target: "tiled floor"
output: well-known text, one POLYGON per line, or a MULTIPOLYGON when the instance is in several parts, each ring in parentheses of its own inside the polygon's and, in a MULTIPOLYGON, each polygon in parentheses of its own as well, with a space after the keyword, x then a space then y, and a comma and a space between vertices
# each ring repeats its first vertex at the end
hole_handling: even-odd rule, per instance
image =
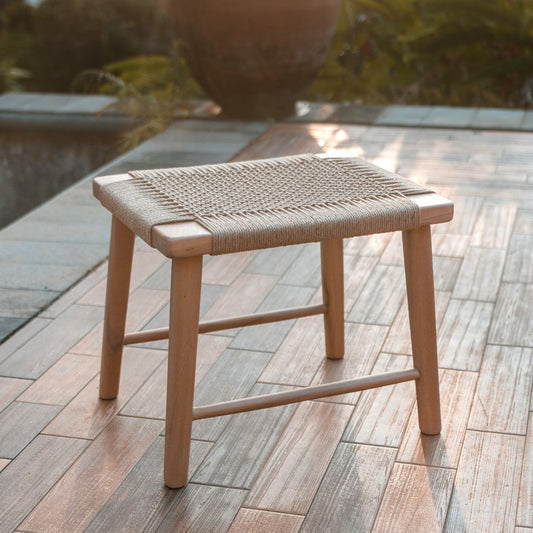
MULTIPOLYGON (((294 532, 413 532, 452 531, 533 533, 533 133, 289 123, 275 125, 237 157, 243 159, 296 153, 329 151, 362 156, 424 184, 456 202, 454 222, 433 228, 437 317, 440 355, 443 432, 438 437, 421 437, 417 428, 413 383, 194 423, 190 484, 182 490, 167 490, 162 483, 166 342, 160 341, 126 349, 120 396, 115 402, 97 400, 98 361, 106 268, 103 264, 0 347, 0 531, 40 532, 119 531, 294 532)), ((347 357, 342 361, 324 360, 320 318, 307 318, 280 325, 267 325, 200 336, 196 399, 199 404, 406 367, 411 363, 400 242, 397 235, 379 235, 345 242, 347 357)), ((205 266, 202 314, 207 318, 306 304, 317 298, 320 284, 317 246, 306 246, 212 258, 205 266)), ((128 329, 163 326, 168 312, 169 264, 142 243, 137 243, 128 329)))

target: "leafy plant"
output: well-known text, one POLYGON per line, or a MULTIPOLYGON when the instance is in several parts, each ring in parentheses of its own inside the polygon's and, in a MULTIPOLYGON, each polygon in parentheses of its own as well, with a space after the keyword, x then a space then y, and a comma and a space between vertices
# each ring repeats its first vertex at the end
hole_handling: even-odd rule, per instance
POLYGON ((192 77, 182 56, 178 45, 174 45, 169 55, 141 56, 109 64, 103 69, 83 71, 75 80, 74 87, 89 92, 118 95, 122 109, 134 118, 139 119, 139 125, 125 135, 122 145, 122 149, 130 149, 146 139, 168 127, 173 120, 188 115, 187 100, 197 97, 202 91, 192 77))
POLYGON ((345 0, 343 14, 326 63, 316 83, 312 86, 308 96, 314 98, 341 100, 358 100, 370 103, 403 103, 469 105, 524 106, 533 105, 533 2, 528 0, 391 0, 345 0))

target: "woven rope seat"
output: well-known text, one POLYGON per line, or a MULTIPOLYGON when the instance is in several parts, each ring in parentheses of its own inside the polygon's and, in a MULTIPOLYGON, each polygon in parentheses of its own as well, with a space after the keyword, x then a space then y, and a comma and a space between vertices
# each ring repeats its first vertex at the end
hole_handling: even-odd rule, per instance
MULTIPOLYGON (((192 425, 194 420, 260 409, 353 392, 415 380, 419 426, 423 433, 434 435, 441 429, 430 225, 449 221, 453 215, 453 203, 423 187, 377 167, 361 159, 304 154, 290 157, 191 167, 132 171, 126 174, 99 177, 94 180, 94 194, 112 214, 110 248, 102 344, 99 398, 110 400, 118 396, 123 349, 125 345, 168 339, 168 354, 164 473, 166 486, 174 488, 187 485, 192 425), (343 238, 400 230, 402 234, 413 363, 413 368, 371 375, 194 407, 196 359, 199 334, 323 314, 325 356, 332 360, 343 359, 345 351, 344 326, 344 285, 343 238), (200 322, 203 254, 215 255, 300 244, 319 241, 322 284, 322 303, 200 322), (171 259, 170 310, 168 327, 132 332, 125 332, 134 245, 136 235, 171 259)), ((376 301, 388 295, 376 294, 376 301)))
POLYGON ((296 156, 247 162, 129 172, 131 179, 114 182, 98 189, 95 193, 102 203, 147 243, 152 244, 152 226, 171 222, 196 221, 208 230, 213 236, 212 254, 219 254, 391 231, 412 229, 420 226, 420 208, 407 196, 431 191, 358 158, 326 158, 313 155, 296 156))

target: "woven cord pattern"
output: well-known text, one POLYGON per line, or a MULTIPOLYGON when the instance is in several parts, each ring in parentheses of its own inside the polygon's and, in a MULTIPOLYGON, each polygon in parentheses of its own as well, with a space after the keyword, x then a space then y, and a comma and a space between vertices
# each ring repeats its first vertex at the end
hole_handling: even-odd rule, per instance
POLYGON ((412 229, 420 226, 420 214, 418 206, 408 199, 409 195, 430 191, 358 158, 324 158, 312 155, 303 155, 247 162, 130 172, 131 179, 110 184, 104 188, 99 200, 150 245, 152 227, 157 224, 192 220, 199 223, 213 234, 213 254, 219 254, 390 231, 412 229))

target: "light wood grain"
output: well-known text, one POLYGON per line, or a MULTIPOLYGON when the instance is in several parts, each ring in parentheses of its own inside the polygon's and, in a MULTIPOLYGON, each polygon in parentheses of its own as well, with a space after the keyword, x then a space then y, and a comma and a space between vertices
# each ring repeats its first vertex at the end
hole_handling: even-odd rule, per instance
POLYGON ((527 430, 529 405, 533 386, 533 350, 515 347, 487 346, 484 356, 477 387, 468 424, 469 429, 526 435, 527 430))
POLYGON ((406 532, 411 531, 433 533, 441 532, 444 524, 448 503, 453 486, 454 474, 452 470, 399 463, 395 463, 372 531, 379 532, 406 532))
POLYGON ((27 515, 47 494, 70 466, 84 450, 88 443, 83 440, 39 435, 5 469, 0 472, 0 483, 2 487, 0 494, 0 531, 13 531, 27 515))
POLYGON ((405 275, 413 360, 413 365, 420 373, 420 377, 415 381, 418 419, 421 432, 427 435, 437 435, 441 430, 441 421, 436 332, 435 303, 432 262, 431 233, 429 226, 423 226, 417 230, 403 231, 402 236, 405 266, 405 275))
MULTIPOLYGON (((243 507, 244 490, 192 482, 179 492, 163 488, 163 438, 158 436, 164 414, 166 341, 149 343, 155 353, 123 366, 131 374, 131 385, 123 384, 126 396, 102 410, 94 388, 83 398, 73 374, 32 399, 46 404, 62 390, 63 402, 77 394, 56 420, 98 440, 105 434, 110 438, 94 453, 86 440, 43 435, 42 431, 13 459, 0 458, 0 531, 71 530, 79 526, 90 531, 154 531, 164 522, 164 530, 225 531, 233 524, 236 531, 291 531, 291 527, 320 532, 363 530, 381 507, 374 531, 430 531, 446 510, 450 474, 456 474, 456 494, 449 511, 449 531, 509 531, 533 533, 531 489, 531 437, 533 397, 527 386, 533 342, 530 238, 533 234, 533 181, 509 181, 526 178, 528 166, 533 169, 532 133, 302 124, 278 124, 265 139, 249 149, 258 157, 276 156, 306 148, 325 151, 328 145, 378 161, 415 178, 455 202, 455 220, 432 226, 435 273, 436 299, 439 350, 444 422, 441 438, 421 438, 412 406, 413 383, 361 392, 345 431, 335 429, 334 445, 312 445, 303 437, 311 426, 312 436, 337 423, 336 414, 289 420, 285 430, 300 428, 302 440, 283 436, 283 421, 272 416, 276 409, 204 421, 199 436, 216 441, 192 441, 190 475, 200 462, 207 478, 212 475, 224 484, 235 474, 235 484, 269 482, 268 497, 276 503, 304 498, 311 506, 302 515, 243 507), (125 452, 130 470, 124 473, 120 451, 147 437, 141 426, 107 433, 121 407, 127 421, 157 423, 153 446, 147 441, 138 452, 125 452), (45 504, 48 524, 23 527, 21 523, 65 475, 69 485, 45 504), (377 455, 393 456, 401 445, 387 492, 373 490, 384 481, 385 468, 375 468, 377 455), (71 517, 71 508, 89 509, 88 523, 71 517), (68 471, 77 457, 85 465, 75 476, 68 471), (465 430, 471 412, 481 430, 465 430), (205 453, 213 446, 217 449, 210 464, 205 453), (529 418, 526 438, 523 427, 524 413, 529 418), (292 467, 306 472, 292 479, 292 467), (480 403, 472 409, 475 393, 480 403), (521 435, 493 431, 519 431, 521 435)), ((276 388, 275 382, 307 386, 326 368, 321 316, 200 337, 196 377, 204 403, 252 394, 254 387, 276 388), (260 376, 271 382, 256 385, 260 376), (233 342, 229 355, 220 355, 233 342)), ((39 384, 67 357, 97 360, 70 351, 101 319, 103 265, 0 347, 0 409, 19 402, 22 384, 39 378, 39 384)), ((320 265, 318 244, 259 251, 252 259, 221 257, 209 268, 228 285, 204 285, 204 311, 247 275, 274 278, 269 290, 251 281, 232 293, 214 318, 235 314, 231 308, 274 309, 274 303, 303 299, 320 297, 320 265)), ((372 373, 410 364, 410 345, 403 289, 400 306, 383 347, 376 346, 381 335, 349 335, 350 327, 390 328, 349 322, 345 374, 358 372, 375 359, 372 373), (370 348, 370 357, 359 359, 370 348)), ((377 266, 401 267, 397 235, 383 234, 345 241, 345 313, 350 311, 377 266)), ((141 288, 167 295, 171 271, 165 264, 146 280, 150 267, 163 260, 157 251, 143 244, 134 256, 133 277, 145 278, 141 288)), ((22 435, 31 435, 35 417, 18 415, 8 425, 13 443, 22 435)), ((141 327, 168 326, 168 305, 149 310, 141 327)), ((261 131, 262 124, 215 121, 208 128, 261 131)), ((148 292, 129 311, 134 315, 151 306, 148 292)), ((173 131, 192 128, 203 132, 206 126, 195 121, 182 121, 173 131)), ((100 354, 101 331, 88 352, 100 354)), ((334 409, 350 407, 323 401, 310 403, 334 409)), ((169 148, 180 144, 172 136, 164 141, 169 148)), ((301 412, 305 404, 287 408, 301 412)))
MULTIPOLYGON (((105 531, 116 533, 136 532, 156 529, 176 500, 180 498, 181 491, 168 490, 162 482, 163 476, 164 438, 158 437, 113 494, 100 509, 85 531, 87 533, 93 533, 105 531)), ((212 443, 192 441, 191 446, 190 471, 191 476, 210 448, 212 443)))
POLYGON ((73 533, 84 531, 101 507, 113 493, 163 429, 163 422, 120 417, 114 420, 89 447, 31 513, 21 526, 22 530, 48 533, 69 531, 73 533))
POLYGON ((453 298, 489 301, 496 301, 499 286, 505 260, 505 250, 485 248, 477 248, 469 247, 466 254, 454 288, 453 298))
POLYGON ((517 514, 516 521, 517 525, 533 527, 533 412, 529 412, 528 432, 525 445, 521 478, 519 493, 517 514))
POLYGON ((511 239, 510 245, 508 250, 506 263, 503 274, 503 281, 508 282, 512 282, 533 283, 533 235, 526 235, 514 234, 511 239))
POLYGON ((0 412, 27 389, 33 382, 29 380, 10 378, 0 376, 0 412))
POLYGON ((219 319, 231 316, 236 316, 249 314, 254 312, 275 285, 278 279, 278 277, 243 273, 233 282, 217 301, 213 304, 209 310, 204 316, 204 320, 210 320, 219 319))
POLYGON ((405 295, 405 289, 403 268, 396 266, 391 266, 377 265, 374 269, 353 307, 348 315, 347 320, 351 322, 358 322, 370 324, 385 325, 391 325, 395 317, 401 303, 405 295))
MULTIPOLYGON (((363 392, 356 405, 343 437, 345 441, 379 446, 398 447, 400 443, 415 400, 415 386, 411 383, 404 383, 363 392)), ((412 367, 412 361, 410 357, 400 355, 380 354, 374 366, 372 373, 379 373, 406 369, 412 367)))
POLYGON ((323 302, 326 308, 324 315, 325 345, 325 350, 326 356, 330 359, 338 360, 343 358, 345 349, 344 342, 344 286, 343 253, 343 243, 342 239, 335 239, 321 242, 321 261, 322 283, 323 302))
POLYGON ((170 306, 166 409, 164 479, 167 487, 176 488, 184 486, 188 481, 189 461, 193 415, 193 408, 200 305, 202 270, 202 256, 194 256, 186 258, 173 258, 172 264, 170 306))
MULTIPOLYGON (((400 354, 412 354, 411 339, 410 335, 408 310, 407 303, 407 299, 405 298, 391 326, 386 340, 382 349, 385 352, 400 354)), ((450 292, 435 291, 435 311, 436 325, 438 329, 444 317, 450 298, 450 292)))
POLYGON ((453 195, 455 207, 455 211, 453 220, 447 224, 443 225, 436 225, 432 228, 435 233, 441 233, 467 235, 471 235, 477 222, 483 203, 483 198, 479 196, 463 196, 453 195))
POLYGON ((59 411, 61 407, 33 403, 13 402, 0 413, 0 457, 5 458, 15 458, 25 447, 29 443, 37 436, 48 423, 59 411))
POLYGON ((530 302, 533 301, 533 284, 509 283, 502 283, 498 295, 488 338, 489 343, 533 347, 533 314, 530 309, 530 302))
POLYGON ((255 250, 250 252, 243 252, 218 256, 213 257, 204 269, 203 274, 203 281, 206 283, 221 285, 229 285, 234 282, 237 277, 241 274, 246 267, 253 259, 257 253, 255 250))
MULTIPOLYGON (((312 381, 313 385, 349 379, 370 374, 387 333, 387 327, 362 324, 353 324, 347 323, 345 331, 346 335, 346 355, 344 359, 335 361, 323 358, 312 381)), ((337 403, 347 403, 355 405, 361 393, 355 392, 324 398, 324 401, 329 401, 337 403)))
POLYGON ((326 145, 326 143, 338 129, 338 125, 328 124, 309 124, 301 125, 286 124, 282 125, 275 125, 234 158, 233 161, 245 161, 245 160, 296 154, 303 153, 314 153, 322 151, 322 147, 326 145))
POLYGON ((108 400, 116 398, 119 389, 121 369, 129 294, 135 234, 113 214, 111 229, 110 246, 106 289, 104 319, 102 328, 101 363, 99 394, 100 398, 108 400))
POLYGON ((61 359, 36 381, 19 397, 19 401, 47 404, 65 405, 99 372, 99 362, 97 358, 90 356, 84 356, 67 353, 61 359))
MULTIPOLYGON (((460 235, 449 233, 438 233, 434 230, 432 237, 433 249, 435 256, 444 256, 462 258, 465 256, 470 240, 470 235, 460 235)), ((433 227, 439 227, 438 225, 433 227)))
POLYGON ((156 528, 150 527, 144 530, 148 532, 157 531, 157 533, 174 533, 178 523, 180 529, 184 531, 227 531, 239 510, 246 495, 246 491, 237 489, 189 484, 180 493, 163 520, 156 528))
MULTIPOLYGON (((168 302, 168 294, 166 291, 145 289, 139 288, 131 294, 129 298, 128 313, 126 319, 126 332, 135 331, 139 330, 147 322, 168 302)), ((99 324, 83 337, 70 351, 82 355, 100 355, 102 345, 103 325, 99 324)))
POLYGON ((293 246, 288 246, 266 249, 259 250, 250 263, 245 267, 245 272, 250 273, 283 276, 301 250, 301 245, 295 245, 293 246))
POLYGON ((351 238, 345 240, 345 254, 351 255, 380 257, 393 235, 393 233, 385 233, 383 234, 378 234, 351 238))
POLYGON ((292 264, 281 278, 280 283, 284 284, 309 287, 319 287, 321 284, 321 275, 320 252, 319 243, 309 243, 300 247, 300 252, 292 264))
MULTIPOLYGON (((294 324, 294 320, 285 320, 254 326, 243 327, 231 342, 231 347, 238 349, 246 349, 273 352, 277 350, 294 324)), ((312 288, 277 284, 272 290, 258 308, 254 314, 266 312, 307 306, 315 290, 312 288)), ((320 303, 319 299, 316 303, 320 303)))
MULTIPOLYGON (((166 261, 165 257, 158 253, 135 251, 133 255, 131 274, 130 287, 129 291, 132 292, 136 289, 147 279, 166 261)), ((106 280, 103 280, 91 290, 81 297, 78 301, 79 304, 103 306, 105 302, 106 280)))
POLYGON ((331 531, 346 531, 348 524, 351 531, 364 532, 370 532, 394 462, 395 451, 387 448, 340 443, 333 457, 323 480, 310 508, 300 531, 304 532, 331 531))
POLYGON ((252 531, 255 533, 270 533, 275 532, 294 533, 298 533, 299 529, 304 517, 295 515, 241 508, 230 528, 227 533, 248 533, 252 531))
MULTIPOLYGON (((244 397, 251 389, 271 357, 270 353, 227 349, 220 357, 196 388, 195 395, 195 406, 199 406, 244 397)), ((214 419, 196 420, 193 425, 193 439, 216 441, 231 418, 227 417, 220 417, 214 419)))
MULTIPOLYGON (((122 408, 121 413, 130 416, 165 419, 167 380, 167 366, 164 361, 134 395, 128 403, 122 408)), ((200 335, 198 338, 198 347, 196 371, 196 384, 202 380, 221 354, 223 353, 230 341, 231 338, 212 335, 200 335)))
POLYGON ((377 257, 371 257, 345 254, 344 259, 345 284, 344 309, 347 313, 351 310, 355 302, 359 296, 372 272, 377 262, 377 257))
POLYGON ((390 265, 403 266, 403 254, 401 234, 400 232, 395 232, 389 242, 378 262, 383 265, 390 265))
POLYGON ((484 349, 493 312, 494 304, 487 302, 480 302, 469 300, 461 300, 451 299, 444 317, 438 331, 438 348, 440 367, 462 370, 478 371, 481 365, 484 349))
POLYGON ((64 313, 49 323, 9 357, 0 365, 0 375, 21 378, 35 379, 39 377, 68 351, 76 343, 102 319, 102 309, 98 307, 73 305, 64 313))
POLYGON ((520 480, 520 473, 525 437, 473 431, 467 431, 451 499, 444 531, 448 532, 463 531, 480 531, 493 532, 512 531, 514 527, 520 480))
POLYGON ((444 257, 436 255, 433 255, 434 286, 436 291, 453 291, 455 284, 462 262, 460 258, 452 257, 444 257))
POLYGON ((533 235, 533 209, 518 209, 514 229, 515 234, 529 235, 533 235))
POLYGON ((339 441, 352 410, 349 406, 319 402, 307 402, 299 406, 272 454, 262 470, 247 497, 245 506, 249 507, 293 514, 306 514, 316 490, 339 441))
MULTIPOLYGON (((282 384, 302 386, 309 385, 324 357, 324 337, 322 321, 322 317, 310 317, 297 320, 295 324, 286 337, 284 341, 276 352, 260 377, 260 381, 282 384)), ((349 331, 348 324, 346 324, 346 331, 349 331)), ((349 341, 345 344, 349 347, 349 341)))
POLYGON ((442 370, 440 374, 442 429, 441 434, 434 436, 423 435, 418 431, 416 410, 412 411, 398 454, 398 461, 450 468, 457 467, 464 437, 477 378, 475 373, 446 370, 442 370))
MULTIPOLYGON (((197 471, 192 480, 199 483, 239 488, 250 488, 260 470, 277 443, 280 436, 296 408, 294 404, 292 405, 234 415, 197 471)), ((290 387, 262 384, 258 383, 251 390, 249 396, 272 393, 290 389, 290 387)))
POLYGON ((160 351, 135 348, 125 348, 120 396, 115 400, 100 400, 98 394, 98 376, 89 382, 46 428, 44 432, 50 434, 81 438, 94 438, 117 414, 121 408, 141 385, 152 373, 163 360, 165 354, 160 351))
POLYGON ((480 211, 479 216, 473 231, 471 243, 472 246, 479 246, 493 248, 506 248, 509 243, 509 241, 516 216, 516 207, 512 206, 492 205, 488 202, 483 204, 483 206, 480 211))

